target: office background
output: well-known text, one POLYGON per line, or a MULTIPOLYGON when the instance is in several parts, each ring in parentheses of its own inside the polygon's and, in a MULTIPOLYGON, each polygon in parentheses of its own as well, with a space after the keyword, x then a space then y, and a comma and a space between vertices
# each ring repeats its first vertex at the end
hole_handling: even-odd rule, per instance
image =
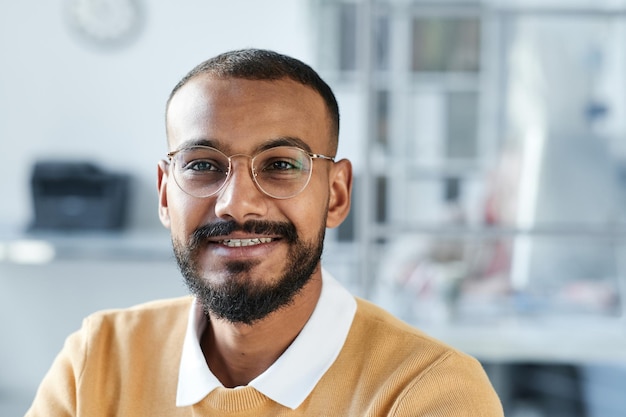
POLYGON ((165 101, 173 85, 195 64, 225 50, 247 47, 270 48, 310 62, 337 91, 342 117, 339 157, 352 158, 357 173, 353 212, 344 226, 328 233, 324 265, 355 293, 378 302, 402 318, 480 358, 504 401, 508 416, 618 416, 626 411, 620 388, 626 379, 626 324, 623 319, 626 156, 626 53, 622 48, 626 34, 626 3, 618 1, 513 1, 467 2, 287 0, 210 2, 186 0, 176 2, 59 0, 14 2, 0 4, 0 143, 5 154, 0 169, 0 332, 0 416, 22 415, 64 339, 88 313, 186 293, 173 261, 168 236, 158 223, 156 207, 156 161, 166 153, 163 119, 165 101), (101 210, 111 198, 108 194, 85 196, 77 185, 52 188, 41 185, 60 172, 79 181, 105 175, 127 178, 127 192, 118 203, 125 207, 121 229, 76 227, 76 214, 93 200, 101 210), (42 219, 56 209, 59 216, 42 219))

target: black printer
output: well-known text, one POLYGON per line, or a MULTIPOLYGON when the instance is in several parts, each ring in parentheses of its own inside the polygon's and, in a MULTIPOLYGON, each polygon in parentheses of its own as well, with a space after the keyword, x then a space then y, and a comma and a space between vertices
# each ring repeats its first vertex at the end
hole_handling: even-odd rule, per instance
POLYGON ((31 180, 32 199, 34 210, 34 219, 31 227, 32 231, 105 230, 120 230, 125 226, 126 218, 129 182, 129 177, 124 174, 108 172, 89 162, 43 161, 39 161, 34 164, 31 180))

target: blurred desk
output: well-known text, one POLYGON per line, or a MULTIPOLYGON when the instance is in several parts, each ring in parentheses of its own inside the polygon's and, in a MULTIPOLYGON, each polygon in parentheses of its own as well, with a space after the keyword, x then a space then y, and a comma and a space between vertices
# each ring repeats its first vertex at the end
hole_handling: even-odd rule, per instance
POLYGON ((44 264, 57 261, 100 261, 105 260, 120 261, 129 260, 136 261, 169 260, 173 258, 169 233, 165 231, 127 232, 112 232, 108 233, 98 232, 40 233, 18 233, 0 232, 0 263, 27 264, 44 264))
POLYGON ((626 325, 622 319, 617 318, 585 317, 581 318, 572 317, 563 319, 545 318, 525 318, 506 320, 495 323, 474 324, 464 323, 450 323, 422 326, 417 326, 429 334, 485 362, 496 363, 513 363, 520 362, 580 364, 597 363, 615 363, 626 364, 626 325))

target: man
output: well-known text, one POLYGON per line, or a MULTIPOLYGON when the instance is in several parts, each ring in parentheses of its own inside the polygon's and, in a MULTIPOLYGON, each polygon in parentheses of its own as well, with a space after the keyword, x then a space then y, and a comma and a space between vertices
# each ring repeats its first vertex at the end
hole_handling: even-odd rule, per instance
POLYGON ((222 54, 195 67, 174 89, 167 103, 166 122, 169 154, 158 166, 159 216, 165 227, 170 228, 175 255, 185 280, 195 297, 159 301, 127 309, 94 314, 85 320, 82 329, 70 336, 41 386, 27 416, 169 416, 472 416, 503 416, 501 405, 478 361, 415 330, 366 301, 352 297, 319 265, 325 228, 338 226, 348 215, 352 178, 350 161, 335 161, 339 124, 338 108, 332 91, 311 68, 296 60, 270 51, 244 50, 222 54))

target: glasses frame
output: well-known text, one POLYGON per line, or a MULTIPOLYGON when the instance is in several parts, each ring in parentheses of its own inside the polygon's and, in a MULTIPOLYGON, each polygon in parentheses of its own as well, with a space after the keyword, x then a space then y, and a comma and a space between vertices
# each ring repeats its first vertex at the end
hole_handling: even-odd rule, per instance
POLYGON ((231 176, 233 169, 233 165, 232 160, 236 157, 245 157, 250 159, 250 174, 257 189, 265 195, 275 199, 283 200, 295 197, 301 193, 308 185, 312 176, 313 168, 313 160, 318 159, 335 162, 335 157, 328 156, 321 154, 311 152, 296 146, 277 146, 261 150, 251 155, 241 153, 228 156, 218 149, 210 146, 202 145, 194 145, 185 147, 166 153, 167 161, 175 171, 176 155, 187 150, 200 148, 215 151, 224 156, 228 161, 228 169, 223 183, 212 193, 205 195, 196 195, 186 190, 180 184, 174 171, 173 175, 174 180, 179 188, 184 192, 189 195, 196 198, 207 198, 218 194, 227 184, 231 176), (256 172, 254 162, 257 156, 267 151, 280 148, 284 148, 295 149, 302 152, 308 156, 311 168, 306 181, 300 190, 294 194, 283 197, 276 196, 269 193, 260 185, 257 179, 258 173, 256 172))

